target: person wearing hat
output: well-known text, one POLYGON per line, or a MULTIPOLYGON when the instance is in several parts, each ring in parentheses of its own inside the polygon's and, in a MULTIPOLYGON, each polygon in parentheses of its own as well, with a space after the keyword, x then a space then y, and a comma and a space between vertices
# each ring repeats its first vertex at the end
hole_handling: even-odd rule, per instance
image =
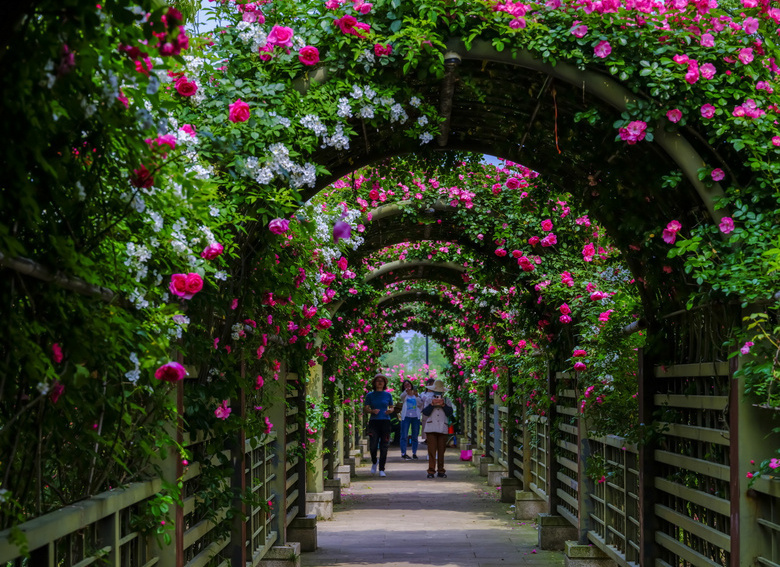
POLYGON ((376 475, 378 467, 380 477, 386 477, 385 468, 391 432, 390 414, 393 413, 393 402, 392 395, 386 391, 388 380, 386 375, 378 372, 372 382, 373 391, 369 392, 364 399, 364 411, 370 415, 368 426, 369 446, 372 463, 371 473, 376 475), (379 457, 377 460, 377 452, 379 452, 379 457))
MULTIPOLYGON (((429 405, 431 399, 433 394, 428 388, 434 384, 435 380, 434 378, 430 377, 425 381, 425 389, 420 395, 422 402, 423 408, 429 405)), ((426 442, 427 439, 424 426, 426 420, 422 419, 421 424, 421 437, 423 442, 426 442)))
POLYGON ((453 414, 451 401, 443 396, 446 390, 442 380, 437 379, 428 389, 432 394, 422 412, 425 432, 427 437, 428 457, 428 463, 427 478, 434 478, 435 473, 441 478, 446 478, 446 471, 444 467, 444 458, 448 437, 448 420, 453 414))

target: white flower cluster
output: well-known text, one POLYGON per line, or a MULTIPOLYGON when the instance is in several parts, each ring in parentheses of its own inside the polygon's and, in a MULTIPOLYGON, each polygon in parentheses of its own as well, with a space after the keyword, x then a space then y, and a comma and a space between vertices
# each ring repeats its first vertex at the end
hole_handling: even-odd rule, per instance
POLYGON ((239 32, 239 38, 245 45, 251 42, 252 46, 251 49, 255 52, 261 47, 265 46, 267 42, 267 35, 263 30, 260 25, 253 23, 241 21, 237 24, 236 28, 239 32))
POLYGON ((308 114, 299 120, 303 127, 312 130, 317 137, 321 137, 327 134, 327 127, 323 124, 318 116, 310 114, 308 114))
POLYGON ((327 135, 323 137, 323 141, 322 148, 333 147, 339 150, 348 150, 350 146, 349 138, 347 136, 344 132, 342 124, 337 124, 334 131, 333 135, 329 137, 327 135))
POLYGON ((271 155, 266 164, 261 167, 259 159, 253 156, 246 159, 244 166, 244 174, 262 185, 268 184, 277 176, 289 175, 292 188, 299 188, 305 185, 314 187, 316 180, 316 168, 314 164, 308 163, 301 166, 293 162, 289 156, 289 149, 280 142, 269 147, 271 155))
POLYGON ((135 271, 135 278, 138 283, 148 274, 148 266, 145 264, 152 258, 152 253, 145 245, 141 244, 136 245, 133 241, 126 244, 126 250, 127 258, 124 262, 124 265, 135 271))
POLYGON ((130 355, 130 360, 134 365, 134 369, 127 372, 124 376, 132 383, 136 383, 140 377, 140 365, 139 360, 136 353, 132 352, 130 355))
POLYGON ((361 54, 356 61, 358 64, 362 63, 365 71, 368 72, 375 62, 376 58, 375 54, 372 49, 365 49, 361 54))
POLYGON ((138 309, 143 309, 149 306, 149 301, 145 299, 144 290, 136 288, 130 294, 128 298, 131 303, 138 309))
POLYGON ((271 111, 266 114, 268 117, 277 118, 277 123, 286 128, 290 128, 291 122, 287 117, 280 116, 275 112, 271 111))
POLYGON ((337 116, 344 118, 348 118, 352 116, 352 110, 349 101, 345 96, 339 99, 338 105, 337 116))
POLYGON ((424 133, 420 134, 419 138, 422 144, 426 144, 433 140, 433 137, 430 133, 426 132, 422 132, 424 133))

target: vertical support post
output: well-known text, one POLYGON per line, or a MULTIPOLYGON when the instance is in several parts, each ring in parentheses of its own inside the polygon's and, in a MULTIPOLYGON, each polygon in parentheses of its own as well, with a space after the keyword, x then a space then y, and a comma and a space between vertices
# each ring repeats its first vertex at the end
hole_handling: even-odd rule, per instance
MULTIPOLYGON (((246 434, 243 427, 234 438, 230 447, 232 471, 231 485, 232 493, 232 507, 240 512, 233 516, 231 524, 231 537, 229 554, 232 567, 245 567, 247 562, 247 542, 246 523, 247 508, 242 496, 246 491, 246 434)), ((242 420, 246 418, 246 403, 245 394, 242 388, 237 399, 231 403, 242 420)), ((246 364, 242 358, 240 372, 243 384, 245 382, 246 364)))
POLYGON ((269 526, 270 530, 276 532, 278 546, 287 543, 286 536, 285 511, 287 507, 286 496, 286 449, 287 443, 286 420, 286 392, 287 370, 286 365, 281 370, 280 375, 284 377, 278 384, 281 390, 265 413, 272 423, 275 434, 275 440, 269 444, 268 450, 272 452, 272 457, 269 468, 273 475, 269 492, 273 503, 272 518, 269 526))
MULTIPOLYGON (((309 409, 306 405, 306 399, 307 395, 317 402, 321 402, 323 398, 323 378, 322 365, 318 364, 310 368, 308 379, 305 388, 301 385, 300 390, 303 400, 303 412, 302 441, 306 443, 306 454, 311 456, 312 466, 304 468, 306 477, 307 491, 314 493, 320 493, 324 492, 323 439, 323 431, 314 436, 314 443, 308 442, 305 425, 307 421, 305 417, 309 409)), ((305 506, 299 509, 304 513, 305 506)))
MULTIPOLYGON (((657 523, 654 514, 656 465, 654 457, 655 444, 648 441, 639 445, 638 458, 639 482, 640 565, 654 565, 657 552, 655 546, 655 532, 657 528, 657 523)), ((653 419, 654 407, 654 396, 656 389, 654 364, 646 354, 644 349, 640 348, 638 352, 638 381, 639 415, 640 427, 649 427, 653 419)))
POLYGON ((97 548, 111 547, 110 551, 100 559, 106 567, 121 567, 121 559, 119 551, 120 529, 119 512, 116 512, 104 518, 98 522, 97 529, 97 548))
POLYGON ((778 434, 774 432, 777 425, 772 411, 755 407, 751 398, 745 395, 745 377, 733 378, 742 363, 742 357, 736 356, 730 360, 729 368, 730 386, 729 396, 730 460, 731 542, 730 567, 739 567, 752 564, 757 555, 771 556, 775 544, 759 526, 758 522, 759 518, 771 521, 777 521, 767 515, 769 504, 762 502, 761 495, 750 489, 750 481, 747 477, 747 472, 754 472, 757 467, 751 460, 757 463, 777 456, 778 434))
POLYGON ((491 457, 491 432, 492 416, 489 412, 490 404, 490 396, 489 389, 486 387, 484 391, 483 402, 483 438, 484 436, 483 444, 486 457, 491 457))
POLYGON ((523 430, 523 455, 522 453, 523 465, 522 490, 528 492, 531 490, 530 486, 532 482, 532 450, 531 429, 529 425, 530 409, 527 405, 522 408, 523 430))
MULTIPOLYGON (((306 506, 307 478, 307 460, 306 455, 307 451, 303 451, 296 466, 296 471, 298 475, 298 497, 297 501, 298 513, 301 516, 305 516, 306 506)), ((300 378, 297 388, 298 395, 296 401, 298 409, 297 417, 298 425, 298 439, 302 447, 307 442, 306 431, 306 417, 308 408, 306 402, 306 393, 304 385, 300 383, 300 378)))
MULTIPOLYGON (((549 514, 556 514, 560 501, 557 491, 557 476, 559 465, 555 457, 556 449, 552 439, 554 426, 557 420, 557 406, 553 403, 550 407, 547 416, 547 435, 545 440, 546 446, 546 470, 547 486, 545 489, 549 499, 549 514)), ((548 395, 552 396, 556 395, 557 385, 556 374, 548 365, 547 372, 547 379, 548 395)))
MULTIPOLYGON (((591 515, 594 509, 594 504, 591 496, 594 491, 593 481, 586 473, 588 463, 591 453, 591 448, 588 437, 589 427, 584 415, 580 414, 578 421, 578 488, 577 492, 578 504, 578 544, 583 545, 589 545, 587 534, 592 524, 591 515)), ((580 400, 580 388, 579 381, 577 378, 574 385, 575 393, 575 400, 580 400)))
POLYGON ((515 422, 518 418, 516 410, 518 405, 514 399, 515 385, 511 373, 507 372, 507 420, 507 424, 505 433, 507 441, 507 476, 511 479, 515 478, 517 467, 515 463, 515 453, 514 451, 516 443, 517 424, 515 422))

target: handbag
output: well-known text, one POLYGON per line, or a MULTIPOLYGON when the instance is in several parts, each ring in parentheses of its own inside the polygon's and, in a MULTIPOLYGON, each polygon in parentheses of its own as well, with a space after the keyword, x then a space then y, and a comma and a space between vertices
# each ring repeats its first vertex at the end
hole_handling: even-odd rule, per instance
POLYGON ((471 461, 473 456, 472 451, 471 449, 463 449, 465 450, 461 450, 460 459, 463 461, 471 461))

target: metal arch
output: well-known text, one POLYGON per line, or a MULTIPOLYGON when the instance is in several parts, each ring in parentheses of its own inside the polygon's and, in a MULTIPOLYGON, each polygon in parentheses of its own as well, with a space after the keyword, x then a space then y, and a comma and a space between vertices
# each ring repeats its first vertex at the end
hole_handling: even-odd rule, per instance
MULTIPOLYGON (((527 50, 518 51, 514 56, 506 52, 499 52, 486 40, 474 40, 470 49, 466 49, 462 38, 452 38, 446 44, 448 49, 458 53, 464 60, 485 60, 522 67, 546 74, 574 86, 582 88, 597 98, 621 112, 627 110, 629 104, 638 100, 634 94, 615 80, 605 75, 588 70, 582 70, 565 62, 559 62, 554 66, 537 59, 527 50)), ((723 195, 723 189, 716 183, 709 189, 698 177, 698 169, 708 166, 703 158, 679 132, 665 132, 663 123, 658 121, 654 133, 654 140, 680 168, 689 182, 694 187, 710 215, 716 223, 728 213, 725 209, 715 210, 715 199, 723 195)))
POLYGON ((427 267, 454 272, 460 275, 466 272, 466 268, 458 264, 451 262, 435 262, 427 260, 418 260, 410 261, 400 260, 387 263, 383 265, 379 268, 369 273, 364 279, 364 284, 397 270, 411 270, 416 268, 423 269, 427 267))

